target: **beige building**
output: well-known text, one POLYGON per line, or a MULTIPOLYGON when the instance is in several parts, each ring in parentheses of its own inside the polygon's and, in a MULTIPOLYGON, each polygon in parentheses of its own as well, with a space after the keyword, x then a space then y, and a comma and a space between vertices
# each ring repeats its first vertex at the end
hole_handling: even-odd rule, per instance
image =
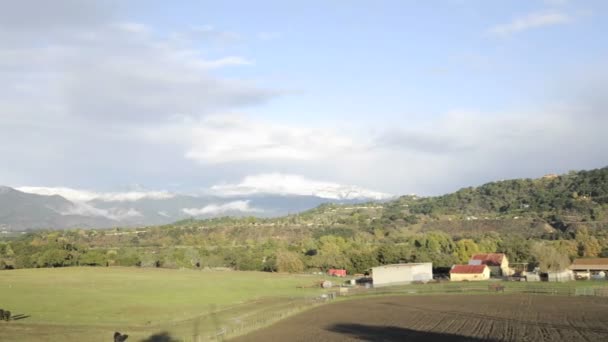
POLYGON ((505 254, 501 253, 483 253, 479 254, 476 254, 472 256, 469 262, 469 265, 485 265, 489 267, 492 276, 498 277, 505 276, 509 276, 513 273, 509 266, 509 262, 505 254))
POLYGON ((454 265, 450 272, 450 281, 477 281, 488 280, 490 277, 490 270, 488 266, 484 265, 454 265))
POLYGON ((406 264, 393 264, 373 267, 371 272, 373 284, 374 287, 378 287, 395 285, 408 284, 415 281, 420 281, 425 282, 433 279, 432 267, 432 263, 408 263, 406 264))
POLYGON ((589 279, 593 278, 598 279, 605 278, 608 271, 608 258, 580 258, 574 260, 574 262, 570 265, 569 269, 573 271, 575 275, 579 279, 589 279))

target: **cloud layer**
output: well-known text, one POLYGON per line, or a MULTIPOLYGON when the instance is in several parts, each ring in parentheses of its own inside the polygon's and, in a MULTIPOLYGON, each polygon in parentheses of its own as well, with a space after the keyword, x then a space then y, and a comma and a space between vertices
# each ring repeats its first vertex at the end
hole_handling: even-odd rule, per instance
POLYGON ((515 18, 510 23, 495 26, 489 29, 488 33, 498 36, 508 36, 525 31, 533 29, 537 29, 542 27, 566 24, 572 21, 573 19, 569 14, 553 11, 546 12, 543 12, 527 14, 527 15, 515 18))
POLYGON ((143 199, 166 199, 173 198, 175 194, 164 191, 139 191, 117 192, 98 192, 87 190, 83 190, 64 187, 43 187, 24 186, 15 188, 19 191, 41 195, 58 195, 75 202, 85 202, 93 200, 97 200, 109 202, 111 201, 124 202, 131 202, 143 199))
MULTIPOLYGON (((324 65, 312 58, 307 65, 297 64, 279 49, 252 57, 252 49, 242 48, 247 35, 223 27, 191 23, 171 28, 145 24, 121 12, 121 2, 61 0, 50 2, 28 0, 7 2, 0 13, 0 153, 3 164, 0 181, 8 185, 63 185, 59 187, 27 187, 20 190, 45 194, 57 193, 75 201, 132 201, 143 198, 171 198, 176 182, 182 190, 207 189, 224 196, 265 193, 350 198, 363 194, 377 199, 405 193, 436 194, 496 179, 539 176, 545 173, 605 166, 608 147, 602 128, 608 126, 605 100, 606 64, 576 67, 577 79, 560 74, 562 64, 548 64, 545 76, 527 73, 517 68, 531 63, 525 57, 509 65, 486 53, 500 48, 493 45, 472 53, 489 65, 486 69, 501 76, 496 79, 464 72, 446 86, 434 84, 432 78, 398 79, 398 83, 425 87, 432 94, 451 91, 449 84, 468 88, 468 79, 478 77, 477 87, 497 82, 509 83, 491 93, 492 101, 480 97, 480 88, 470 85, 470 103, 492 104, 462 107, 461 99, 453 99, 438 111, 409 109, 410 92, 390 92, 392 79, 385 74, 428 67, 408 59, 382 70, 379 62, 353 68, 367 68, 384 77, 358 78, 335 93, 323 87, 324 73, 340 74, 342 65, 324 65), (336 123, 292 104, 271 106, 289 95, 323 103, 325 113, 345 107, 344 121, 336 123), (541 93, 558 93, 541 100, 531 99, 518 86, 537 79, 541 93), (290 93, 289 77, 304 78, 307 72, 316 77, 301 94, 290 93), (115 189, 134 182, 169 191, 102 192, 94 189, 115 189), (354 106, 337 106, 338 102, 361 102, 371 110, 361 114, 354 106), (273 74, 283 74, 282 64, 302 72, 273 78, 273 74), (395 109, 381 102, 392 97, 404 98, 395 109), (501 101, 504 89, 512 89, 508 100, 501 101), (364 97, 376 91, 377 97, 364 97)), ((486 30, 487 23, 472 25, 466 34, 524 38, 523 32, 583 21, 562 1, 549 1, 548 9, 513 18, 486 30)), ((265 46, 302 39, 267 28, 251 31, 255 41, 263 41, 265 46)), ((348 66, 350 50, 341 51, 342 41, 325 42, 336 59, 348 66)), ((440 61, 458 47, 442 45, 435 57, 440 61)), ((222 206, 187 210, 221 212, 222 206)), ((249 210, 246 203, 236 203, 233 210, 249 210)), ((496 39, 483 39, 480 44, 496 44, 496 39)), ((509 40, 497 40, 509 50, 509 40)), ((399 49, 381 54, 406 53, 399 49)))
POLYGON ((315 181, 299 175, 274 173, 262 174, 245 177, 242 181, 236 184, 230 184, 216 185, 211 187, 211 191, 223 196, 237 196, 263 194, 295 195, 304 196, 315 196, 325 198, 338 200, 351 199, 373 199, 380 200, 392 197, 392 195, 361 188, 356 186, 347 186, 331 182, 315 181))
POLYGON ((254 208, 249 205, 249 201, 245 200, 241 200, 237 201, 234 201, 222 204, 211 204, 206 206, 202 208, 186 208, 181 210, 186 214, 193 216, 213 216, 226 214, 251 213, 259 213, 263 211, 259 209, 254 208))

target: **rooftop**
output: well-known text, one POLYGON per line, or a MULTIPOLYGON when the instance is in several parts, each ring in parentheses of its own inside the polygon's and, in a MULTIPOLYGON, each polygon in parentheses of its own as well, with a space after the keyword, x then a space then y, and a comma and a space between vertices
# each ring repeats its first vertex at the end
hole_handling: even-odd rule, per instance
POLYGON ((575 259, 570 267, 572 269, 591 269, 593 268, 608 269, 608 258, 578 258, 580 259, 575 259))
POLYGON ((476 254, 471 257, 471 260, 477 260, 481 261, 482 264, 490 266, 500 266, 504 258, 505 258, 505 254, 501 253, 482 253, 480 254, 476 254))
POLYGON ((488 267, 485 265, 454 265, 451 270, 450 273, 461 274, 479 274, 484 272, 484 270, 488 267))

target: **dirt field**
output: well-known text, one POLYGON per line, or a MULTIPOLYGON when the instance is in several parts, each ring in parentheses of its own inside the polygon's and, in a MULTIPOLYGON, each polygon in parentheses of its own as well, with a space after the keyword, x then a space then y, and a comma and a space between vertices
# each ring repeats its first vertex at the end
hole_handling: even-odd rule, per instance
POLYGON ((231 341, 362 341, 439 341, 443 342, 462 341, 552 341, 608 341, 608 299, 595 297, 569 297, 534 295, 445 295, 441 296, 409 296, 369 298, 335 303, 310 310, 248 335, 237 338, 231 341))

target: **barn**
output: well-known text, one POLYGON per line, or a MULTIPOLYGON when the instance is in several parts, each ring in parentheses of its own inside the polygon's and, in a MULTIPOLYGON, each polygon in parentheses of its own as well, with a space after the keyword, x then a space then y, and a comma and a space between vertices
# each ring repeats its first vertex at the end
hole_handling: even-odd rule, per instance
POLYGON ((374 287, 378 287, 395 285, 408 284, 415 281, 420 281, 425 282, 433 279, 432 267, 432 263, 404 263, 402 264, 393 264, 374 267, 371 269, 372 281, 374 287))
POLYGON ((450 281, 475 281, 488 280, 490 277, 490 268, 486 265, 454 265, 450 272, 450 281))
POLYGON ((507 276, 511 275, 511 271, 509 267, 509 263, 507 258, 505 254, 501 253, 482 253, 480 254, 476 254, 472 256, 469 262, 469 265, 485 265, 489 267, 491 276, 501 277, 499 276, 507 276))
POLYGON ((578 258, 571 264, 570 268, 575 274, 578 279, 606 279, 606 275, 608 272, 608 258, 578 258))

